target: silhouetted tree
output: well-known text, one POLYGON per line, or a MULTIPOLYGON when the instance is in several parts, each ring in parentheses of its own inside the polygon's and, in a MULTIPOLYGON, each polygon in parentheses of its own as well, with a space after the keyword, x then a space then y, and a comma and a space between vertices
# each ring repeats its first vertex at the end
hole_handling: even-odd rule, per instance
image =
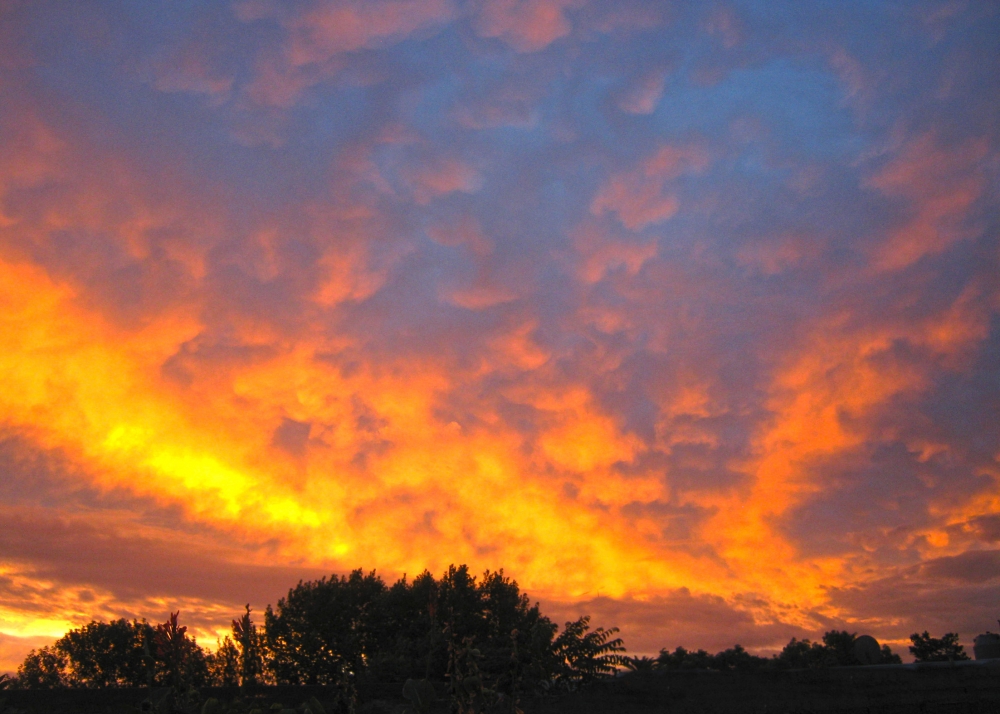
POLYGON ((53 646, 31 651, 19 666, 17 676, 18 686, 27 689, 51 689, 67 686, 68 682, 65 675, 66 667, 66 657, 53 646))
POLYGON ((231 638, 227 635, 224 639, 218 642, 218 646, 215 652, 206 655, 206 664, 208 672, 208 682, 213 686, 236 686, 240 684, 241 659, 239 650, 231 638))
POLYGON ((958 643, 958 633, 947 633, 941 638, 933 638, 925 630, 922 634, 914 633, 910 637, 913 644, 908 648, 917 662, 949 661, 956 660, 969 660, 968 656, 964 651, 964 647, 958 643))
POLYGON ((730 648, 716 653, 713 657, 713 668, 723 670, 753 671, 761 669, 771 664, 771 659, 750 654, 741 645, 737 644, 730 648))
POLYGON ((410 582, 405 575, 386 590, 384 603, 385 625, 385 638, 378 654, 369 661, 374 675, 389 680, 441 678, 447 663, 446 647, 438 614, 438 583, 430 572, 424 571, 410 582))
POLYGON ((795 669, 816 668, 832 666, 837 664, 835 655, 831 653, 825 645, 811 641, 807 639, 799 640, 793 637, 790 641, 776 657, 776 665, 781 668, 795 669))
POLYGON ((146 683, 148 666, 144 658, 144 644, 151 640, 153 629, 147 623, 120 619, 107 623, 94 621, 80 628, 71 630, 49 647, 30 653, 21 665, 19 677, 20 686, 31 688, 49 688, 59 686, 90 688, 141 686, 146 683))
POLYGON ((825 633, 822 638, 823 643, 836 666, 857 666, 862 664, 855 655, 854 646, 857 639, 857 634, 846 631, 833 630, 825 633))
POLYGON ((712 655, 704 650, 690 651, 679 645, 672 653, 662 648, 657 659, 659 668, 671 670, 692 669, 712 669, 714 664, 712 655))
POLYGON ((626 658, 624 665, 627 670, 640 672, 651 671, 658 668, 658 662, 657 658, 646 656, 635 656, 626 658))
POLYGON ((233 639, 239 651, 239 676, 241 686, 258 684, 264 672, 262 638, 250 615, 251 609, 248 603, 245 607, 245 613, 238 619, 232 620, 232 627, 233 639))
POLYGON ((298 684, 338 684, 351 674, 364 670, 366 659, 377 656, 380 648, 380 637, 385 629, 383 605, 386 585, 373 571, 366 575, 359 569, 344 577, 334 576, 317 581, 301 582, 279 601, 275 610, 269 606, 265 612, 265 636, 272 671, 277 683, 298 684))
POLYGON ((187 627, 178 625, 179 611, 171 614, 166 622, 155 626, 152 637, 158 674, 157 681, 178 689, 189 686, 202 686, 208 677, 208 670, 205 653, 197 644, 195 640, 187 635, 187 627))
MULTIPOLYGON (((465 565, 450 566, 438 581, 426 571, 410 582, 405 576, 389 588, 374 572, 353 571, 350 575, 300 583, 273 607, 267 606, 262 631, 253 622, 249 605, 213 654, 206 653, 178 622, 179 613, 171 613, 167 621, 154 627, 144 622, 93 623, 69 633, 50 647, 31 652, 18 671, 25 687, 78 686, 82 687, 168 685, 183 695, 206 681, 216 685, 251 684, 264 681, 285 684, 317 684, 337 686, 347 707, 354 700, 355 678, 457 680, 479 682, 476 697, 490 695, 496 702, 515 703, 521 691, 558 686, 572 687, 612 673, 629 662, 617 629, 591 628, 589 616, 567 624, 562 633, 503 571, 487 571, 478 580, 465 565)), ((741 648, 728 653, 737 659, 748 656, 741 648)))
POLYGON ((882 664, 901 664, 902 662, 901 657, 893 652, 891 648, 887 645, 881 645, 882 664))
POLYGON ((557 678, 565 681, 584 684, 604 676, 614 675, 618 667, 626 665, 625 648, 622 639, 612 637, 618 632, 618 628, 605 629, 601 626, 590 632, 590 616, 584 616, 573 622, 567 622, 564 629, 553 641, 553 651, 560 666, 557 678))
POLYGON ((56 648, 65 655, 68 665, 67 679, 70 686, 93 688, 122 686, 127 687, 141 686, 146 682, 147 664, 144 660, 143 642, 152 637, 152 629, 147 623, 120 619, 110 622, 92 622, 78 629, 70 631, 55 644, 56 648))

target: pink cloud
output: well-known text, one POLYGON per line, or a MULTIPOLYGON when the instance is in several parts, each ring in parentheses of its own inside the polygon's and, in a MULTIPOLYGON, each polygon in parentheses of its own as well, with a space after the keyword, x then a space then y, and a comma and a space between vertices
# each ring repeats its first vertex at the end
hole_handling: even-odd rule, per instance
POLYGON ((573 242, 578 270, 578 274, 585 283, 591 284, 599 281, 609 272, 622 268, 630 275, 635 275, 645 263, 657 255, 657 242, 639 242, 608 235, 592 222, 586 222, 573 233, 573 242))
POLYGON ((612 212, 617 214, 620 221, 630 230, 638 230, 673 217, 679 209, 679 199, 668 191, 669 182, 686 173, 700 173, 707 168, 710 160, 704 151, 696 147, 666 145, 662 147, 633 171, 612 176, 596 194, 590 208, 592 214, 597 215, 612 212))
POLYGON ((654 111, 663 94, 666 80, 666 73, 663 69, 647 73, 642 77, 623 94, 618 101, 619 108, 628 113, 635 114, 649 114, 654 111))
POLYGON ((565 10, 581 6, 581 0, 489 0, 480 5, 479 13, 474 22, 475 27, 480 36, 501 38, 519 52, 533 52, 543 49, 558 39, 570 34, 572 27, 565 10))
POLYGON ((903 202, 907 216, 902 223, 891 230, 886 240, 876 248, 875 266, 882 270, 896 270, 908 267, 925 256, 942 252, 958 241, 975 236, 978 232, 967 221, 974 204, 983 193, 985 187, 984 162, 989 153, 988 144, 982 140, 971 140, 953 148, 945 147, 933 135, 925 134, 907 141, 894 158, 876 174, 867 180, 867 184, 890 198, 903 202))
POLYGON ((412 189, 414 198, 418 204, 426 204, 436 198, 453 192, 474 193, 482 187, 483 178, 476 170, 464 162, 455 158, 439 158, 433 160, 405 166, 400 172, 412 189))
POLYGON ((415 33, 441 27, 454 18, 455 10, 452 0, 381 0, 365 2, 356 0, 340 0, 336 2, 309 2, 293 7, 264 0, 246 0, 236 6, 236 16, 244 22, 277 21, 286 33, 285 42, 262 53, 257 60, 256 76, 247 93, 260 104, 287 107, 294 103, 303 90, 335 75, 343 67, 339 55, 364 49, 382 49, 393 45, 415 33))

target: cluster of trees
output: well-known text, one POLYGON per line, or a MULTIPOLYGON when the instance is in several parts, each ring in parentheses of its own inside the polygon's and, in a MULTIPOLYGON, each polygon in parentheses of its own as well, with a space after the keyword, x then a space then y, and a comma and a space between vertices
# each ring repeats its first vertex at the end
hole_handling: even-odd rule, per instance
MULTIPOLYGON (((825 633, 821 642, 793 638, 779 653, 767 658, 750 654, 740 644, 712 655, 703 649, 691 651, 679 646, 672 652, 662 649, 658 657, 632 657, 627 659, 626 668, 633 670, 646 670, 659 669, 672 670, 699 669, 752 671, 766 669, 798 669, 862 665, 855 652, 855 645, 858 635, 847 631, 832 630, 825 633)), ((941 638, 933 638, 925 631, 910 635, 912 645, 908 647, 916 662, 952 661, 969 659, 958 639, 958 633, 947 633, 941 638)), ((881 664, 900 664, 902 659, 887 645, 881 645, 881 664)))
POLYGON ((249 605, 213 653, 201 648, 172 614, 167 622, 155 626, 143 621, 93 622, 66 634, 51 646, 31 652, 18 670, 17 685, 25 688, 163 686, 186 687, 265 684, 314 684, 338 686, 348 696, 360 677, 383 681, 426 680, 462 682, 463 690, 515 697, 527 688, 572 687, 599 677, 611 675, 627 662, 617 629, 591 628, 588 616, 567 624, 561 631, 501 570, 474 577, 466 566, 451 566, 439 580, 428 572, 387 585, 378 575, 357 570, 346 576, 299 583, 275 607, 267 606, 261 628, 253 621, 249 605))
MULTIPOLYGON (((765 669, 796 669, 861 665, 855 654, 854 645, 858 635, 845 631, 832 630, 824 634, 821 642, 812 642, 807 639, 799 640, 794 638, 777 654, 770 657, 763 657, 751 654, 738 644, 731 648, 712 654, 704 650, 689 651, 683 647, 677 647, 673 652, 663 649, 658 657, 630 658, 626 666, 632 669, 662 669, 673 670, 696 669, 735 670, 751 671, 765 669)), ((881 647, 881 663, 901 663, 901 659, 886 644, 881 647)))
POLYGON ((959 635, 955 633, 947 633, 941 638, 934 638, 930 636, 928 631, 921 633, 915 633, 910 636, 912 644, 909 649, 917 662, 969 660, 963 646, 959 644, 959 635))

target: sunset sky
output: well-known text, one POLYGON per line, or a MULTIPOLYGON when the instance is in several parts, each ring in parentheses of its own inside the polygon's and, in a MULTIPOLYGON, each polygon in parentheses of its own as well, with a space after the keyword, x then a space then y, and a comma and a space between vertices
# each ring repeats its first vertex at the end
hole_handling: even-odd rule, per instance
POLYGON ((1000 12, 996 1, 298 0, 60 2, 0 0, 0 672, 14 670, 26 652, 91 619, 180 616, 208 646, 247 602, 260 611, 300 579, 375 567, 387 580, 467 562, 475 571, 503 568, 558 622, 589 612, 598 624, 620 627, 631 652, 740 644, 763 653, 835 627, 871 634, 902 652, 911 631, 959 631, 966 646, 1000 618, 1000 12))

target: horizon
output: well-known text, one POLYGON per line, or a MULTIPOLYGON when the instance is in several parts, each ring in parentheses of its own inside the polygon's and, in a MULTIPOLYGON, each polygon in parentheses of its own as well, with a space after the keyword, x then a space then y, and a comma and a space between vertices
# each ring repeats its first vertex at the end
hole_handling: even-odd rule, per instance
POLYGON ((974 0, 816 4, 733 0, 705 3, 646 0, 219 0, 161 5, 114 0, 82 5, 48 1, 0 4, 0 656, 0 672, 14 670, 27 652, 93 619, 158 618, 178 609, 200 643, 211 645, 247 601, 259 612, 298 582, 364 567, 391 579, 466 562, 474 573, 501 568, 558 624, 588 613, 599 626, 619 628, 631 655, 665 648, 766 651, 834 629, 872 635, 904 657, 911 632, 959 632, 966 647, 1000 618, 1000 65, 1000 5, 974 0))

